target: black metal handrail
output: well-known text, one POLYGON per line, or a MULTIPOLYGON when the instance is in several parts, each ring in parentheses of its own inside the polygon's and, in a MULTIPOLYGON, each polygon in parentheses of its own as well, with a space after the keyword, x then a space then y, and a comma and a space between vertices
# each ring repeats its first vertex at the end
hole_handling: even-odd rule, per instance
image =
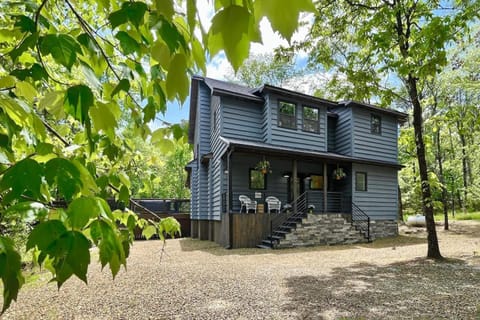
POLYGON ((354 203, 352 201, 352 226, 353 224, 356 226, 363 232, 367 235, 367 239, 370 243, 370 217, 361 209, 354 203))
POLYGON ((273 242, 273 234, 284 222, 293 217, 297 217, 301 216, 306 212, 308 199, 307 196, 307 192, 305 192, 299 196, 299 197, 289 204, 287 204, 281 212, 277 214, 270 215, 270 244, 272 248, 274 247, 273 242), (290 208, 291 212, 288 212, 290 208))

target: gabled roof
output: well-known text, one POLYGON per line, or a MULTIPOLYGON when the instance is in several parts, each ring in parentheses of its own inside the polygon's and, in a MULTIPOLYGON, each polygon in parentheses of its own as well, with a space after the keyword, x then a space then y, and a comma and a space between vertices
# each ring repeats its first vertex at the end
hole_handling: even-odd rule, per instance
POLYGON ((189 125, 189 134, 188 132, 189 143, 193 144, 194 137, 198 98, 198 91, 199 83, 202 82, 208 86, 212 95, 229 96, 249 100, 253 102, 264 102, 263 94, 266 92, 272 92, 284 96, 291 97, 322 104, 332 107, 344 106, 347 107, 356 107, 366 109, 372 111, 390 115, 395 117, 401 122, 405 122, 408 116, 407 114, 391 109, 383 108, 370 104, 354 101, 348 101, 336 102, 329 100, 286 89, 265 84, 258 88, 251 88, 246 86, 224 81, 209 78, 200 76, 193 76, 191 86, 190 106, 189 125))
POLYGON ((347 100, 349 101, 342 101, 338 103, 338 105, 342 105, 346 107, 357 107, 368 110, 381 113, 385 113, 397 117, 398 120, 402 122, 402 123, 406 121, 408 117, 408 114, 391 109, 379 107, 371 104, 359 102, 357 101, 347 100))

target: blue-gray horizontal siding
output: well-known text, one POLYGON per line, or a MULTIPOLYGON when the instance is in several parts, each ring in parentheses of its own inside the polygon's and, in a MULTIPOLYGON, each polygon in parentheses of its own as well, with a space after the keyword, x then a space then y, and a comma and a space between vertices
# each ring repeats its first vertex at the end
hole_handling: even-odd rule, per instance
POLYGON ((374 220, 397 220, 397 170, 393 168, 354 164, 352 166, 353 171, 352 196, 352 201, 374 220), (355 172, 367 172, 367 191, 355 191, 355 172))
MULTIPOLYGON (((199 84, 197 115, 197 121, 196 125, 199 129, 198 135, 195 139, 199 146, 199 156, 200 158, 211 151, 210 142, 210 131, 211 123, 210 114, 211 94, 209 89, 203 82, 199 84)), ((198 170, 198 212, 197 219, 208 219, 210 214, 209 213, 210 202, 209 195, 209 173, 208 166, 199 163, 198 170)))
POLYGON ((221 111, 221 99, 217 96, 213 96, 211 100, 211 108, 212 130, 210 141, 212 149, 213 157, 209 164, 209 197, 210 201, 209 206, 209 220, 221 220, 221 211, 222 179, 225 179, 223 174, 222 163, 222 156, 228 146, 226 143, 219 138, 222 129, 223 115, 221 111), (214 119, 217 123, 212 123, 214 119))
POLYGON ((335 147, 335 152, 340 154, 352 156, 352 112, 351 108, 343 107, 338 107, 333 110, 338 114, 338 118, 336 122, 335 147))
POLYGON ((304 103, 303 101, 285 98, 274 95, 269 95, 269 105, 271 116, 269 123, 271 130, 270 136, 265 141, 274 145, 279 145, 294 148, 322 152, 327 151, 327 135, 326 131, 327 125, 326 106, 308 103, 304 103), (296 129, 291 129, 283 128, 278 126, 278 101, 284 101, 296 104, 296 129), (319 133, 313 133, 302 131, 303 126, 302 119, 303 106, 315 107, 319 109, 319 120, 320 124, 319 133))
POLYGON ((262 127, 263 123, 263 104, 258 103, 254 103, 236 99, 222 97, 221 103, 223 123, 222 126, 222 136, 227 137, 262 142, 263 142, 263 131, 262 127))
POLYGON ((354 107, 353 112, 354 125, 353 136, 353 151, 352 156, 362 158, 376 160, 395 162, 398 160, 397 149, 397 129, 398 131, 396 118, 387 115, 381 114, 381 134, 371 134, 371 118, 372 112, 354 107))
POLYGON ((232 156, 232 210, 237 213, 240 209, 239 195, 246 195, 259 203, 263 203, 264 199, 269 196, 275 196, 282 202, 282 206, 287 202, 288 194, 288 187, 287 185, 288 179, 283 177, 281 173, 291 170, 292 165, 291 161, 278 159, 266 158, 270 161, 272 173, 267 175, 267 190, 249 190, 249 169, 255 167, 256 163, 263 159, 262 156, 250 154, 234 153, 232 156), (255 199, 255 192, 258 192, 262 193, 262 199, 255 199))

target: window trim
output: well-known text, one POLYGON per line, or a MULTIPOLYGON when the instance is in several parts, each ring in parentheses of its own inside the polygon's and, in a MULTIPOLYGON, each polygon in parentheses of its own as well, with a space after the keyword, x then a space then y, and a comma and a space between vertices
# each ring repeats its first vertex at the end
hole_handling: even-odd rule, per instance
POLYGON ((264 187, 262 188, 252 188, 252 171, 260 172, 257 169, 253 168, 249 168, 248 180, 249 190, 267 190, 267 174, 263 175, 264 179, 264 187))
POLYGON ((302 105, 302 131, 315 134, 319 134, 320 132, 320 109, 317 107, 306 105, 302 105), (312 109, 317 110, 317 120, 306 119, 305 116, 305 108, 309 108, 312 109), (306 130, 305 127, 305 120, 313 122, 316 122, 316 130, 314 131, 306 130))
POLYGON ((370 133, 372 134, 381 135, 382 133, 382 118, 380 115, 376 114, 371 114, 370 125, 370 133), (374 130, 373 121, 374 118, 377 118, 379 123, 378 128, 378 132, 377 132, 374 130))
POLYGON ((280 128, 288 129, 293 130, 297 130, 297 104, 293 102, 291 102, 284 100, 278 100, 277 107, 277 126, 280 128), (290 116, 280 112, 281 103, 283 103, 293 105, 294 109, 293 121, 294 125, 293 127, 282 126, 281 123, 280 117, 282 113, 285 116, 292 117, 290 116))
POLYGON ((355 173, 355 191, 360 192, 367 192, 368 190, 368 177, 367 172, 362 171, 358 171, 356 172, 355 173), (364 175, 364 190, 359 190, 358 187, 357 180, 358 182, 358 175, 364 175))

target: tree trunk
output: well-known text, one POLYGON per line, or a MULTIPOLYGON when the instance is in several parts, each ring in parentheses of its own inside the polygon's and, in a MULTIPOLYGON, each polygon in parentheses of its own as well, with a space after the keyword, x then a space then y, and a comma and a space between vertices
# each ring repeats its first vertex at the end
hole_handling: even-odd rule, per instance
POLYGON ((439 247, 435 225, 432 199, 430 186, 428 178, 428 173, 423 135, 423 125, 422 108, 419 99, 417 85, 417 79, 410 73, 407 80, 407 87, 411 101, 413 105, 413 121, 415 136, 416 148, 421 182, 422 200, 422 205, 426 220, 428 248, 427 255, 428 258, 438 259, 442 258, 439 247))

